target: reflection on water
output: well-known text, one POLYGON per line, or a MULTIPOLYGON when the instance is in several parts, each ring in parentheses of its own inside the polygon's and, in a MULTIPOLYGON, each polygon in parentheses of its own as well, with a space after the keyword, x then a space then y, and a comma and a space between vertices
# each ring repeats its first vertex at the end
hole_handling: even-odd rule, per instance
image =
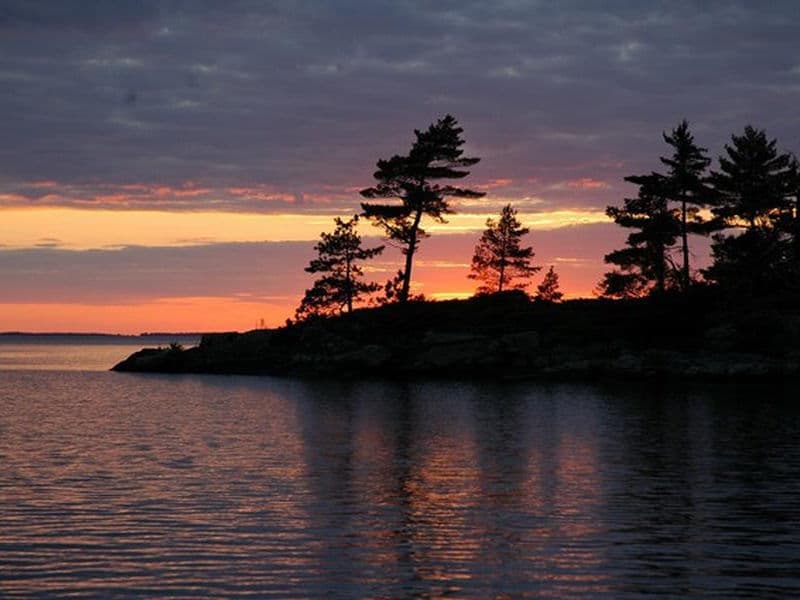
POLYGON ((420 384, 299 382, 265 378, 140 376, 105 373, 6 371, 0 377, 0 593, 13 597, 57 592, 75 595, 408 597, 618 597, 649 592, 681 597, 716 593, 719 597, 792 596, 800 592, 800 449, 797 442, 800 413, 790 391, 721 387, 665 391, 650 386, 622 389, 569 385, 420 384))

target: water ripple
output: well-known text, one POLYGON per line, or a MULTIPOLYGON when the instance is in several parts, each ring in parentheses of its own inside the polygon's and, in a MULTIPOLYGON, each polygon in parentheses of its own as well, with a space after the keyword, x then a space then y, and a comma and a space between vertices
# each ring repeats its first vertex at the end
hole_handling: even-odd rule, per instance
POLYGON ((789 393, 754 389, 700 388, 673 390, 592 388, 588 386, 310 383, 252 378, 135 376, 105 373, 7 371, 0 380, 0 592, 7 597, 379 597, 637 597, 645 593, 670 597, 790 597, 800 595, 800 449, 796 442, 800 413, 789 393))

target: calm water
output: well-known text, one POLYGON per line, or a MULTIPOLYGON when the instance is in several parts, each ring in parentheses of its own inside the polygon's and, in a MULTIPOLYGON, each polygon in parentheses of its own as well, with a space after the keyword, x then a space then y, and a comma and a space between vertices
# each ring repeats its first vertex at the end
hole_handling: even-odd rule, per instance
POLYGON ((648 592, 667 596, 796 597, 800 594, 800 413, 794 390, 760 386, 663 388, 653 385, 598 387, 589 385, 307 382, 266 378, 194 376, 144 376, 96 371, 99 352, 110 354, 104 368, 126 355, 131 349, 65 344, 62 353, 39 352, 29 365, 0 344, 0 405, 0 596, 341 597, 634 597, 648 592))

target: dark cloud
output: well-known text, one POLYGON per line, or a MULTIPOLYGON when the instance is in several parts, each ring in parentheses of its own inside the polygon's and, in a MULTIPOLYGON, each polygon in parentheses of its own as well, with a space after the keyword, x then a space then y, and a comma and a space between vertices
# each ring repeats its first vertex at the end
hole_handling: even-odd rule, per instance
POLYGON ((64 29, 94 31, 104 31, 142 24, 156 17, 158 12, 156 3, 148 0, 115 0, 111 2, 104 0, 4 0, 0 5, 0 28, 8 30, 12 28, 29 29, 64 29))
POLYGON ((0 7, 0 110, 5 122, 0 159, 0 193, 19 202, 42 202, 14 191, 31 182, 47 180, 70 185, 85 197, 99 196, 93 186, 141 184, 179 187, 191 182, 215 194, 158 199, 154 206, 242 208, 242 199, 219 192, 231 188, 260 188, 310 204, 327 199, 338 205, 352 205, 352 189, 368 184, 375 159, 408 149, 412 131, 448 111, 463 121, 470 152, 484 157, 471 178, 477 184, 508 180, 491 191, 505 197, 537 196, 553 206, 602 206, 624 195, 623 175, 658 168, 657 156, 665 150, 659 134, 687 116, 699 140, 716 154, 731 133, 752 122, 793 150, 800 146, 800 57, 796 51, 800 6, 795 2, 503 2, 397 2, 390 0, 323 2, 103 2, 99 1, 3 2, 0 7), (571 181, 604 181, 601 187, 574 187, 571 181))

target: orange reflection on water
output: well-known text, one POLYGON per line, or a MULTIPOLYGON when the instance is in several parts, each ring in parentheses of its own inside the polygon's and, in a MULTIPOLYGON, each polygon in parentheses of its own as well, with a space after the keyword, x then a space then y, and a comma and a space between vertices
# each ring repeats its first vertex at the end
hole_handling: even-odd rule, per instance
POLYGON ((540 510, 550 517, 548 526, 539 531, 543 542, 541 560, 544 573, 542 578, 551 584, 541 591, 541 596, 559 598, 569 594, 592 594, 607 593, 611 591, 611 577, 603 573, 602 565, 604 560, 597 542, 604 531, 597 514, 602 505, 602 491, 596 445, 591 438, 578 435, 571 429, 569 433, 564 432, 558 437, 554 452, 548 459, 553 461, 552 469, 540 470, 534 475, 540 486, 550 487, 550 493, 543 494, 540 490, 536 496, 539 502, 545 501, 540 510), (551 476, 553 481, 544 482, 541 478, 551 476))

